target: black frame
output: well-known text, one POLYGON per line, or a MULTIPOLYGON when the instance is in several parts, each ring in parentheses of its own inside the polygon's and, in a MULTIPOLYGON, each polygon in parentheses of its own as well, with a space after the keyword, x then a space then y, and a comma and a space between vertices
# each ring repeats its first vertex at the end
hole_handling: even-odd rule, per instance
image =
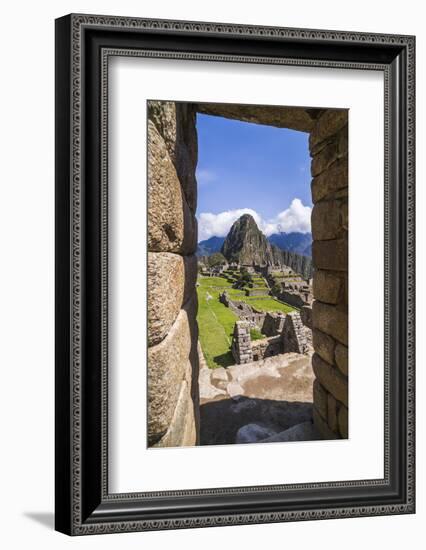
POLYGON ((56 529, 71 535, 346 517, 414 513, 414 107, 414 37, 329 31, 83 15, 72 14, 56 20, 56 458, 56 529), (386 353, 389 363, 385 404, 388 423, 385 433, 385 476, 384 480, 202 490, 144 494, 108 494, 106 460, 107 427, 106 422, 107 386, 104 368, 107 359, 104 345, 107 302, 105 295, 105 188, 107 176, 104 145, 107 108, 105 72, 109 55, 139 55, 145 56, 289 64, 382 70, 385 75, 385 117, 388 130, 385 146, 385 250, 385 293, 389 306, 384 322, 387 332, 386 353))

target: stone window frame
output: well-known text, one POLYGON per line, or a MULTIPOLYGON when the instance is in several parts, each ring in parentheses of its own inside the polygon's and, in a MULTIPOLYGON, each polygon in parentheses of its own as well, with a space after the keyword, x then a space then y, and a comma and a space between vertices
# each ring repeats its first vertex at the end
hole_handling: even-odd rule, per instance
MULTIPOLYGON (((314 355, 312 362, 317 381, 314 393, 314 424, 324 439, 348 438, 348 178, 348 110, 226 103, 195 103, 149 100, 148 105, 148 198, 152 197, 148 204, 148 240, 149 258, 172 253, 182 254, 187 264, 195 252, 197 239, 193 239, 196 226, 195 214, 197 191, 196 171, 198 143, 196 117, 197 113, 305 132, 309 134, 309 150, 311 157, 311 193, 314 206, 312 212, 313 262, 319 272, 313 276, 314 301, 313 305, 314 355), (159 159, 169 158, 167 172, 158 169, 159 159), (150 147, 159 153, 151 159, 150 147), (175 215, 182 210, 181 218, 175 215), (170 225, 173 229, 169 239, 170 225)), ((158 377, 155 355, 156 347, 149 348, 148 415, 152 417, 153 443, 157 446, 175 446, 197 444, 199 427, 197 423, 199 403, 196 384, 192 384, 193 392, 191 396, 178 398, 179 391, 172 398, 167 423, 160 405, 164 407, 167 390, 158 377), (195 426, 191 432, 180 428, 182 435, 178 436, 177 426, 184 426, 181 414, 190 414, 195 426), (182 409, 181 399, 186 399, 187 405, 182 409), (187 413, 188 408, 194 407, 195 412, 187 413), (190 432, 192 439, 185 438, 190 432)), ((160 323, 162 314, 167 315, 165 311, 168 277, 163 279, 164 291, 150 295, 148 288, 149 309, 154 310, 148 317, 148 335, 152 326, 160 323)), ((192 353, 192 379, 198 378, 198 363, 196 354, 192 353)), ((172 320, 166 324, 168 331, 172 326, 182 300, 179 294, 172 320)), ((169 380, 172 368, 171 364, 164 371, 164 380, 169 380)), ((148 278, 148 284, 157 287, 159 280, 157 276, 155 281, 148 278)), ((195 296, 195 278, 191 275, 192 292, 195 296)), ((164 338, 164 345, 175 346, 169 338, 164 338)), ((182 369, 180 376, 183 385, 187 376, 182 369)), ((182 282, 182 297, 189 285, 182 282)), ((158 264, 151 271, 158 275, 158 264)), ((180 280, 176 272, 173 280, 180 280)), ((187 355, 191 354, 189 345, 187 355)))

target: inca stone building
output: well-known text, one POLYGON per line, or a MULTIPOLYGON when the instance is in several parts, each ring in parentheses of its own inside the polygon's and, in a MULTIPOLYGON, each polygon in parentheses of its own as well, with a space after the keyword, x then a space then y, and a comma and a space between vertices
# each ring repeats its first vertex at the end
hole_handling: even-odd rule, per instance
POLYGON ((148 388, 148 444, 162 446, 195 445, 199 440, 199 412, 196 301, 196 265, 197 227, 195 215, 197 196, 196 170, 197 153, 196 113, 200 112, 244 121, 309 132, 312 180, 311 188, 314 207, 312 213, 313 259, 314 266, 312 319, 314 353, 312 363, 316 379, 314 385, 314 423, 324 438, 347 437, 348 429, 348 119, 346 110, 231 105, 227 104, 192 104, 151 101, 148 106, 148 388))

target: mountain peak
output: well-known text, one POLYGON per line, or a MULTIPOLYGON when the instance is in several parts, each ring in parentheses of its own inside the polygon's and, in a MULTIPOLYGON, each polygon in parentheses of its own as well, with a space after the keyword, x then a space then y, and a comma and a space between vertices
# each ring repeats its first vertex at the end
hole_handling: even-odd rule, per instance
POLYGON ((255 264, 261 265, 274 263, 273 251, 271 245, 264 235, 259 229, 255 220, 250 214, 243 214, 239 219, 234 222, 223 244, 221 251, 228 261, 236 261, 242 264, 250 265, 255 264))
POLYGON ((254 218, 251 214, 247 213, 246 213, 241 216, 240 217, 235 223, 240 222, 238 223, 245 224, 243 223, 253 224, 257 226, 256 222, 254 218))
MULTIPOLYGON (((310 258, 288 250, 283 250, 271 242, 262 232, 258 227, 254 218, 249 214, 245 214, 235 221, 223 243, 221 250, 222 253, 229 262, 237 262, 243 265, 287 265, 306 278, 312 277, 312 263, 310 258)), ((312 236, 308 233, 306 245, 309 245, 312 236)))

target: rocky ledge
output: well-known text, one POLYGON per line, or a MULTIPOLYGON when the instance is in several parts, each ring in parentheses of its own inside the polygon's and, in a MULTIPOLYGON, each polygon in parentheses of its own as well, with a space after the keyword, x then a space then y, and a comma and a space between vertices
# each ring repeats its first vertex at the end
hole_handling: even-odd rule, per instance
POLYGON ((313 388, 314 375, 311 364, 311 356, 294 353, 288 353, 267 358, 261 361, 226 368, 208 369, 201 356, 199 381, 200 395, 201 445, 262 442, 297 441, 320 439, 312 424, 313 388))

